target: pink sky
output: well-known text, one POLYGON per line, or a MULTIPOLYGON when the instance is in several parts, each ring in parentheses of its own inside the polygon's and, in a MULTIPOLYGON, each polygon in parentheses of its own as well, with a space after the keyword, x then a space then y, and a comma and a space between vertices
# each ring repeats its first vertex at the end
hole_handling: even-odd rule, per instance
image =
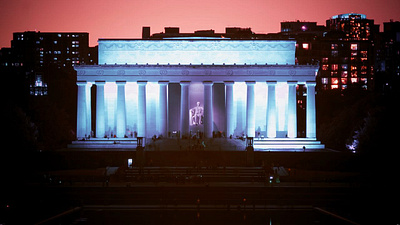
POLYGON ((151 33, 162 32, 165 26, 178 26, 182 32, 190 32, 201 29, 213 29, 217 32, 224 32, 226 26, 251 27, 255 33, 263 33, 280 32, 280 21, 292 21, 296 20, 315 21, 319 24, 325 24, 325 20, 333 15, 352 12, 366 14, 367 18, 375 19, 375 23, 381 24, 390 20, 400 20, 400 0, 267 0, 136 0, 35 0, 0 0, 0 47, 9 47, 13 32, 19 32, 35 30, 45 32, 89 32, 90 38, 90 46, 96 46, 98 38, 140 38, 142 26, 151 26, 151 33))

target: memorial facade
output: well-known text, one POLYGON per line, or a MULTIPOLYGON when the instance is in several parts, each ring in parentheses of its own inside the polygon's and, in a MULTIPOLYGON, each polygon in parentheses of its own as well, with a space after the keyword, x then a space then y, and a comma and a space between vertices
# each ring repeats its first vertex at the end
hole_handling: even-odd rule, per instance
POLYGON ((77 138, 82 139, 91 134, 97 138, 114 137, 150 137, 154 135, 187 137, 195 135, 210 139, 217 134, 226 137, 246 136, 260 138, 267 140, 295 141, 306 139, 310 141, 316 140, 315 82, 318 66, 308 65, 295 65, 295 40, 232 40, 224 38, 172 38, 163 40, 122 39, 99 39, 99 65, 76 66, 78 91, 77 116, 77 138), (307 91, 306 108, 306 138, 297 138, 296 89, 298 85, 305 85, 307 91), (92 105, 91 99, 96 99, 92 105), (95 104, 95 110, 91 109, 95 104))

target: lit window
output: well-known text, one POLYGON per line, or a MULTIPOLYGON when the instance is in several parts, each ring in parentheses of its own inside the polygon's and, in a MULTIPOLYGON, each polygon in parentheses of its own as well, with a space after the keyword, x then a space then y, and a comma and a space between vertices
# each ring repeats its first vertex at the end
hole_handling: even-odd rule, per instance
POLYGON ((347 84, 347 78, 341 78, 341 83, 343 84, 347 84))
POLYGON ((328 58, 326 57, 324 58, 322 58, 322 62, 325 63, 329 62, 328 61, 328 58))
POLYGON ((362 56, 363 57, 367 58, 368 56, 368 51, 362 51, 360 52, 362 56))
POLYGON ((347 70, 348 68, 347 64, 342 64, 341 66, 342 70, 347 70))
POLYGON ((309 44, 307 43, 303 43, 302 46, 303 49, 308 50, 309 48, 309 44))
POLYGON ((338 89, 339 86, 337 85, 331 85, 331 89, 338 89))
POLYGON ((328 78, 322 78, 321 80, 322 84, 328 84, 328 78))
POLYGON ((358 82, 358 78, 351 78, 351 83, 357 83, 358 82))
POLYGON ((338 84, 339 82, 338 78, 331 78, 331 83, 334 84, 338 84))
POLYGON ((322 70, 328 70, 328 66, 330 66, 325 64, 323 65, 322 66, 322 70))
POLYGON ((350 49, 353 50, 358 50, 358 44, 351 44, 350 49))
POLYGON ((331 70, 336 71, 338 70, 338 64, 332 64, 331 66, 331 70))
POLYGON ((362 84, 367 84, 367 78, 361 78, 360 80, 362 84))
POLYGON ((35 86, 38 87, 42 87, 43 84, 41 80, 36 80, 35 82, 35 86))
POLYGON ((342 71, 341 73, 341 77, 347 77, 348 75, 348 71, 342 71))
POLYGON ((337 50, 338 46, 338 44, 331 44, 331 50, 337 50))

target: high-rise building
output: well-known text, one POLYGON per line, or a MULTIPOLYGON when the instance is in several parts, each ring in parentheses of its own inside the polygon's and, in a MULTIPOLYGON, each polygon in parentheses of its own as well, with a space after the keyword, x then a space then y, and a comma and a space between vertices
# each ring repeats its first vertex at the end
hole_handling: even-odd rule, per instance
POLYGON ((327 22, 327 27, 319 26, 314 22, 281 22, 281 35, 290 38, 296 39, 296 62, 299 64, 319 64, 320 68, 317 80, 317 89, 322 90, 329 90, 336 89, 343 90, 353 86, 358 86, 366 90, 370 90, 375 86, 373 85, 375 58, 375 38, 379 31, 379 25, 374 25, 374 20, 368 19, 362 14, 342 14, 331 17, 327 22))
POLYGON ((373 57, 373 47, 369 41, 346 41, 331 37, 327 37, 321 43, 320 55, 321 59, 319 77, 318 81, 321 89, 325 90, 334 89, 339 89, 343 90, 355 85, 359 86, 363 89, 367 90, 373 87, 374 62, 373 57))
POLYGON ((89 33, 79 33, 73 32, 69 33, 57 32, 52 33, 46 32, 26 31, 28 32, 17 32, 13 34, 13 39, 11 42, 11 48, 3 48, 0 57, 0 70, 4 73, 9 73, 12 77, 20 76, 29 90, 30 95, 40 96, 48 94, 47 90, 49 79, 53 76, 61 71, 73 71, 73 66, 78 65, 92 65, 97 63, 97 52, 96 47, 89 49, 89 33))
POLYGON ((380 36, 379 43, 377 43, 379 49, 376 52, 376 67, 377 73, 376 78, 377 88, 383 91, 387 92, 391 92, 395 90, 399 90, 400 84, 400 21, 392 21, 384 23, 384 32, 380 36))
POLYGON ((375 25, 373 19, 367 19, 366 15, 362 14, 350 13, 348 14, 343 14, 335 15, 326 21, 326 25, 328 30, 335 31, 342 31, 345 35, 344 40, 368 40, 372 37, 374 33, 379 33, 379 25, 375 25))
POLYGON ((59 68, 64 67, 70 67, 76 65, 90 63, 88 47, 88 33, 55 33, 33 32, 18 32, 13 34, 12 48, 20 61, 26 66, 38 68, 45 66, 55 66, 59 68))
POLYGON ((295 33, 304 34, 309 33, 316 34, 320 33, 321 36, 324 31, 325 33, 325 26, 321 25, 317 25, 317 23, 315 22, 302 21, 296 20, 298 21, 289 21, 281 22, 281 31, 284 35, 284 33, 297 34, 295 33))
POLYGON ((321 57, 320 84, 322 89, 345 89, 352 85, 357 85, 366 90, 374 88, 374 84, 375 44, 376 37, 379 33, 379 25, 375 24, 373 19, 369 19, 363 14, 350 13, 348 14, 341 14, 333 16, 326 21, 328 33, 324 38, 321 48, 321 57))

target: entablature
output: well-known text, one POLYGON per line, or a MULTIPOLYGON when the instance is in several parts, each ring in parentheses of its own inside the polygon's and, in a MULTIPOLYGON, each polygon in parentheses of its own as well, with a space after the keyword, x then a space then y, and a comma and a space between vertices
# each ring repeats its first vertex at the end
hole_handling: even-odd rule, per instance
POLYGON ((239 82, 249 81, 264 82, 267 80, 273 80, 279 82, 296 81, 302 83, 309 81, 314 81, 319 67, 312 65, 148 65, 132 65, 126 64, 124 65, 84 65, 74 67, 77 72, 77 81, 82 80, 92 82, 99 80, 103 80, 109 82, 113 82, 117 80, 124 80, 130 82, 135 82, 139 80, 145 80, 149 82, 157 82, 161 80, 172 82, 179 82, 183 80, 189 80, 193 82, 201 82, 205 80, 216 82, 232 81, 239 82))

